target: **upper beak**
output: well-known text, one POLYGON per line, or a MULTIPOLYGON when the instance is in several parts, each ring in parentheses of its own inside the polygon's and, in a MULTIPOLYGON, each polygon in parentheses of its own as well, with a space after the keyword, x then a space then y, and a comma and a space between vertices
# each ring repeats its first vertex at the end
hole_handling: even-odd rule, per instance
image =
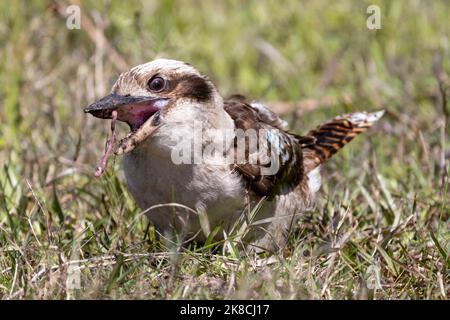
POLYGON ((113 94, 108 95, 84 108, 84 113, 89 113, 96 117, 101 118, 111 118, 112 111, 117 109, 122 106, 134 104, 138 104, 154 100, 156 99, 151 97, 139 96, 121 95, 113 93, 113 94))

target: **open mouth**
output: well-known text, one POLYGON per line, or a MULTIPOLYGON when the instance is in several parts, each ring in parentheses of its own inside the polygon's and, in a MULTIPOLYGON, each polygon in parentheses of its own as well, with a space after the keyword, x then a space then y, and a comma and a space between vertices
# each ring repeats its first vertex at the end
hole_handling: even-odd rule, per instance
POLYGON ((125 122, 130 126, 131 132, 124 138, 120 140, 114 152, 118 155, 130 152, 138 145, 153 134, 160 126, 159 119, 161 109, 167 104, 168 99, 140 96, 132 96, 126 95, 110 94, 85 108, 84 112, 89 113, 96 117, 104 119, 111 119, 111 134, 108 139, 106 145, 105 152, 100 162, 96 172, 96 176, 100 176, 105 170, 109 156, 111 155, 114 148, 115 140, 115 124, 116 120, 125 122))

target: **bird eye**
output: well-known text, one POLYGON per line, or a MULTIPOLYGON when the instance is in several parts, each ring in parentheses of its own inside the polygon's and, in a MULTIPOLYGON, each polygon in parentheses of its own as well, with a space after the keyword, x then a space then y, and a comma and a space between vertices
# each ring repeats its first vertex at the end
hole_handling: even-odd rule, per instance
POLYGON ((149 80, 151 81, 148 82, 148 86, 151 91, 158 92, 162 91, 165 87, 165 81, 163 78, 159 77, 155 77, 149 80))

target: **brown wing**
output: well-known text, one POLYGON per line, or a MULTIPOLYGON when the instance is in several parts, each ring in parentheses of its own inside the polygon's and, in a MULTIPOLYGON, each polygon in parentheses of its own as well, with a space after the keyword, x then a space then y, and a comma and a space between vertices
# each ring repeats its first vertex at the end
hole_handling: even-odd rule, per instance
POLYGON ((237 134, 234 142, 235 158, 234 169, 239 172, 247 184, 249 190, 260 196, 268 196, 269 198, 280 191, 281 186, 289 188, 294 187, 301 181, 303 173, 301 144, 296 136, 284 131, 284 122, 273 113, 262 105, 255 106, 246 102, 244 97, 240 96, 234 96, 229 99, 224 101, 224 108, 234 121, 236 129, 242 129, 241 134, 237 134), (252 130, 262 137, 258 140, 257 150, 264 153, 267 156, 264 161, 254 161, 256 156, 255 152, 249 148, 249 136, 242 135, 242 132, 246 133, 252 130), (237 153, 242 151, 244 145, 245 160, 236 158, 237 153))
POLYGON ((309 132, 307 136, 314 138, 315 142, 304 146, 303 153, 305 172, 306 173, 312 170, 316 167, 324 162, 328 159, 360 133, 365 131, 371 126, 383 115, 384 111, 378 111, 380 112, 371 113, 363 112, 344 115, 333 119, 321 125, 317 128, 309 132))

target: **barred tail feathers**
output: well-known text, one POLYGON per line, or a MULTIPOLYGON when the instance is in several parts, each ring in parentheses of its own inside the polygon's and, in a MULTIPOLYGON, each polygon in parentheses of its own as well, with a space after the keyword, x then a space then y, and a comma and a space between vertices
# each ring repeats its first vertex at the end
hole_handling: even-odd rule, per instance
POLYGON ((335 118, 319 126, 315 129, 308 132, 307 137, 312 137, 316 140, 314 142, 303 147, 303 152, 305 172, 309 172, 327 160, 338 151, 341 149, 357 135, 365 131, 384 115, 384 110, 372 113, 361 112, 343 115, 335 118))

